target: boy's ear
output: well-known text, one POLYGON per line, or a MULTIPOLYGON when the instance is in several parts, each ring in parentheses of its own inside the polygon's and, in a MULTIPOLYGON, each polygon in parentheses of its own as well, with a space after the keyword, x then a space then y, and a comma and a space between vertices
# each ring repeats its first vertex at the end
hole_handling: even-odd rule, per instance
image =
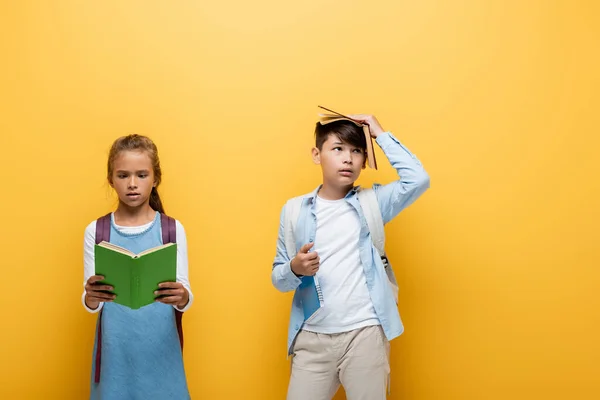
POLYGON ((312 154, 313 162, 318 165, 320 164, 320 152, 318 148, 314 147, 312 150, 312 154))

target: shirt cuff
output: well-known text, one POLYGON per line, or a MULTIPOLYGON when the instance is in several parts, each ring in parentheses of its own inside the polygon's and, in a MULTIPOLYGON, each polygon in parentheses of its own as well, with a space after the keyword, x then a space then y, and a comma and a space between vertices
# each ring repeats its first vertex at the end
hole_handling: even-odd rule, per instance
POLYGON ((100 302, 98 307, 96 309, 92 309, 88 307, 85 301, 85 297, 86 293, 85 290, 82 295, 82 303, 85 309, 90 313, 98 313, 103 307, 104 302, 100 302))
POLYGON ((291 261, 288 261, 283 267, 283 276, 286 282, 289 282, 292 289, 294 289, 299 285, 303 282, 302 281, 300 277, 299 277, 292 271, 291 266, 291 261))
POLYGON ((194 297, 192 292, 191 292, 190 288, 186 287, 186 288, 188 291, 188 303, 182 308, 180 308, 175 305, 172 306, 176 309, 176 310, 180 312, 184 312, 188 310, 191 307, 193 300, 194 297))

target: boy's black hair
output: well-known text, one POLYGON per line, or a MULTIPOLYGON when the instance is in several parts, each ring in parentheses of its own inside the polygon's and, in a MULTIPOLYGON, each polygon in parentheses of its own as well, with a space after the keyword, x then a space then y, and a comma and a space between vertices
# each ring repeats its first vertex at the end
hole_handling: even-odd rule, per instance
POLYGON ((319 122, 316 123, 315 132, 315 144, 318 149, 321 150, 324 143, 328 138, 332 134, 336 135, 341 141, 361 149, 366 152, 366 139, 364 133, 363 128, 350 121, 344 120, 340 120, 323 125, 319 122))

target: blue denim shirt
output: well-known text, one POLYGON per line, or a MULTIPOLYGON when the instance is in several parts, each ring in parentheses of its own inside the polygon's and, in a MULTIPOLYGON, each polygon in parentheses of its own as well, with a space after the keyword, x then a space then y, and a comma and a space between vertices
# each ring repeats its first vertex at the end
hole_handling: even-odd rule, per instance
MULTIPOLYGON (((376 140, 391 164, 397 171, 400 179, 386 185, 373 184, 384 222, 389 222, 401 211, 412 203, 429 188, 429 177, 418 159, 388 131, 379 135, 376 140)), ((388 341, 402 334, 404 329, 392 291, 387 282, 387 278, 382 261, 372 243, 366 221, 356 194, 360 187, 354 187, 345 197, 346 201, 355 208, 359 216, 361 227, 359 243, 359 252, 366 279, 367 285, 373 305, 388 341)), ((272 272, 272 283, 280 292, 288 292, 297 289, 302 281, 292 272, 284 240, 284 213, 282 209, 277 246, 272 272)), ((315 201, 319 188, 304 196, 295 232, 296 248, 300 249, 303 245, 314 241, 316 233, 315 201)), ((304 317, 300 297, 296 291, 293 300, 288 332, 288 355, 292 354, 294 341, 304 322, 304 317)))

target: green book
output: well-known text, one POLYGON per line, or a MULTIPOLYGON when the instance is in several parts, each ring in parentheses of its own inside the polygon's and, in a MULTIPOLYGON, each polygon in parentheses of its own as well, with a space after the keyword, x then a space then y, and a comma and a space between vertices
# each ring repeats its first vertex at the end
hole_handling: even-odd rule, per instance
POLYGON ((128 307, 132 309, 137 309, 154 302, 157 296, 153 293, 158 289, 158 283, 169 281, 176 282, 177 245, 173 242, 149 249, 137 254, 113 244, 104 241, 95 246, 95 274, 104 276, 103 283, 113 286, 116 297, 114 302, 128 307))

